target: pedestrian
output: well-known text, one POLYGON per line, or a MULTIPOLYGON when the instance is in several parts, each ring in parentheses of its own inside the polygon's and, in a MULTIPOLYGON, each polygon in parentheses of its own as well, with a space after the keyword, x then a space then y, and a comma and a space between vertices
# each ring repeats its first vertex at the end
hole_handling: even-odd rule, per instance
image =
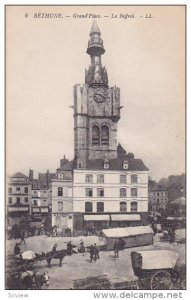
POLYGON ((91 263, 93 261, 94 257, 94 247, 92 244, 90 247, 90 257, 91 263))
POLYGON ((119 242, 115 241, 113 248, 114 252, 114 256, 115 258, 119 258, 119 242))
POLYGON ((73 247, 71 243, 71 241, 69 241, 67 245, 67 251, 68 255, 71 255, 72 253, 73 247))
POLYGON ((99 236, 99 240, 102 241, 103 239, 103 233, 104 232, 100 231, 99 236))
POLYGON ((99 254, 99 250, 97 245, 96 244, 95 242, 94 244, 94 249, 95 261, 98 259, 100 259, 99 254))
POLYGON ((16 243, 14 249, 14 253, 15 257, 16 255, 20 255, 21 251, 19 244, 20 243, 16 243))
POLYGON ((81 238, 80 243, 78 249, 78 250, 79 253, 83 253, 84 256, 85 250, 84 243, 82 239, 81 238))
POLYGON ((22 244, 22 241, 26 246, 25 239, 25 232, 23 231, 21 231, 21 240, 19 244, 22 244))

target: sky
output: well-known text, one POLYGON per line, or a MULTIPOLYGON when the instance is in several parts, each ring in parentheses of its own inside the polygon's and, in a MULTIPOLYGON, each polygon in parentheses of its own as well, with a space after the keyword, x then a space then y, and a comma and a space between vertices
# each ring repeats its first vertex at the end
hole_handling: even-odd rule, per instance
POLYGON ((33 169, 36 176, 38 172, 44 172, 48 169, 53 173, 59 166, 59 161, 65 154, 68 159, 73 159, 73 111, 69 106, 73 105, 73 86, 77 83, 84 83, 85 69, 89 66, 90 58, 86 53, 90 30, 93 20, 90 14, 101 15, 97 19, 106 52, 102 57, 102 64, 106 66, 108 72, 109 86, 117 85, 120 89, 122 110, 120 119, 118 123, 118 140, 128 152, 133 152, 136 158, 141 158, 149 170, 149 175, 154 179, 158 180, 171 174, 181 174, 185 171, 185 56, 184 7, 169 6, 129 6, 123 7, 117 6, 65 7, 61 6, 27 7, 7 7, 6 18, 6 159, 7 173, 12 174, 18 171, 28 174, 29 167, 33 169), (33 18, 37 13, 61 13, 63 18, 33 18), (144 18, 150 14, 154 18, 144 18), (128 18, 127 15, 134 15, 134 18, 128 18))

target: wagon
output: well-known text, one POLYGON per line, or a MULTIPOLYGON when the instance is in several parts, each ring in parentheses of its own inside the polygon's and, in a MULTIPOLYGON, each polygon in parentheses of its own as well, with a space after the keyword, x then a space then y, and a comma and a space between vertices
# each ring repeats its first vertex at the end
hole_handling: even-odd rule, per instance
POLYGON ((26 250, 28 251, 24 251, 21 255, 18 255, 15 257, 19 266, 24 268, 25 270, 29 269, 33 269, 37 267, 38 265, 38 261, 43 259, 44 257, 44 255, 36 254, 32 251, 30 250, 26 250))
POLYGON ((147 250, 143 251, 131 252, 131 260, 134 273, 139 279, 138 282, 140 290, 141 289, 164 290, 172 289, 173 283, 182 280, 181 284, 181 288, 185 290, 185 278, 180 278, 180 273, 176 269, 176 263, 179 256, 177 252, 169 250, 147 250))

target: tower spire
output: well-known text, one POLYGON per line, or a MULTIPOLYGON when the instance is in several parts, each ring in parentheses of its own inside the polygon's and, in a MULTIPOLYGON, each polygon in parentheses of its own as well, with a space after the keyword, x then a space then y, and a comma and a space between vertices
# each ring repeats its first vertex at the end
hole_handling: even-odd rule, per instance
POLYGON ((99 34, 100 36, 101 34, 101 33, 99 29, 98 25, 95 19, 94 19, 90 32, 90 36, 95 33, 99 34))
POLYGON ((107 72, 105 68, 106 67, 102 67, 101 59, 101 55, 104 54, 105 50, 103 46, 103 41, 101 37, 101 33, 97 24, 96 20, 94 19, 90 32, 90 38, 88 42, 87 54, 89 54, 91 58, 91 64, 88 70, 86 70, 85 81, 85 83, 89 85, 90 86, 98 86, 102 85, 106 87, 108 87, 108 81, 107 72))

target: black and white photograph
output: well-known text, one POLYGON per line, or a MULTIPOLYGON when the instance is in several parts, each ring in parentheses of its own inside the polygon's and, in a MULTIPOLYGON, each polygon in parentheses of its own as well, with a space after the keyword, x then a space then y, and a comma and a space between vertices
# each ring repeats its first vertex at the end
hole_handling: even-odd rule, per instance
POLYGON ((5 290, 172 290, 181 291, 187 289, 186 266, 186 103, 185 97, 186 41, 186 5, 6 5, 5 12, 6 82, 6 140, 5 219, 5 290))

